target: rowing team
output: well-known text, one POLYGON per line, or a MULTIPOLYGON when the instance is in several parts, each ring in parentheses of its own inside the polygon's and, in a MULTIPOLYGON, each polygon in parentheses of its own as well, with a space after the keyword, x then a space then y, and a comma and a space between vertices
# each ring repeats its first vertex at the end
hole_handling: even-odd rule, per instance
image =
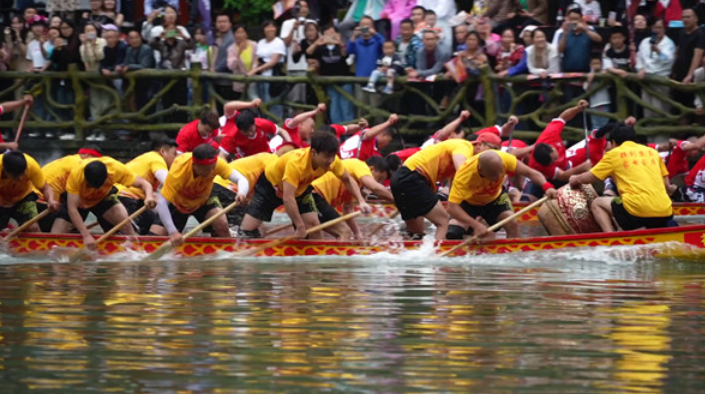
MULTIPOLYGON (((555 198, 557 185, 568 183, 575 187, 609 178, 618 197, 599 197, 592 205, 594 215, 603 231, 614 231, 613 218, 621 229, 665 227, 673 223, 668 171, 656 150, 636 143, 636 133, 629 124, 611 124, 593 132, 569 156, 561 136, 564 125, 588 107, 584 100, 551 121, 532 147, 518 141, 503 152, 501 135, 510 135, 518 120, 513 116, 503 127, 495 126, 480 131, 466 139, 459 127, 471 115, 466 111, 438 132, 422 147, 393 153, 384 160, 379 153, 392 139, 390 128, 399 120, 395 114, 382 124, 370 128, 365 122, 345 126, 332 124, 314 132, 315 117, 326 110, 325 104, 286 120, 282 128, 254 115, 260 100, 227 102, 222 120, 213 111, 206 111, 199 119, 183 127, 175 141, 154 141, 152 150, 124 164, 103 155, 93 146, 40 167, 32 157, 14 150, 2 155, 0 187, 0 228, 4 228, 12 217, 20 224, 31 219, 45 208, 52 212, 31 229, 63 234, 75 229, 82 234, 86 247, 95 248, 95 241, 84 221, 91 211, 106 231, 144 206, 150 209, 119 230, 124 234, 169 235, 174 245, 183 243, 182 232, 190 215, 201 221, 217 215, 211 230, 216 237, 232 237, 228 220, 222 214, 221 202, 237 201, 241 206, 228 218, 239 227, 239 237, 260 237, 262 222, 269 222, 275 209, 283 204, 299 238, 307 236, 306 229, 339 217, 335 205, 351 212, 356 201, 363 213, 371 212, 361 190, 370 190, 379 200, 394 202, 406 224, 406 237, 415 238, 424 236, 424 217, 436 225, 436 239, 459 239, 468 234, 490 239, 486 224, 493 225, 513 214, 511 191, 525 179, 522 199, 533 201, 545 195, 555 198), (437 188, 449 185, 447 209, 442 205, 437 188), (342 145, 339 138, 348 137, 342 145)), ((325 230, 340 240, 363 237, 355 219, 325 230)), ((509 239, 519 236, 516 220, 503 225, 509 239)), ((18 109, 23 102, 5 103, 2 108, 18 109)), ((315 232, 307 237, 319 239, 323 235, 315 232)))

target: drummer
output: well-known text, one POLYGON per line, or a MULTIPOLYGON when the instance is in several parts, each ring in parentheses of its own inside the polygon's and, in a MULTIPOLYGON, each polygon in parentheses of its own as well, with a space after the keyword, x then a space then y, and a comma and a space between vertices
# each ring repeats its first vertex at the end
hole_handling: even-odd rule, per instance
POLYGON ((270 153, 269 139, 274 136, 279 135, 285 142, 290 142, 291 138, 288 132, 276 126, 276 124, 266 119, 256 117, 252 110, 248 109, 238 113, 234 122, 229 120, 223 130, 224 136, 219 146, 220 153, 219 156, 227 161, 231 158, 242 158, 262 153, 270 153))
MULTIPOLYGON (((513 207, 503 183, 507 173, 511 172, 529 179, 535 184, 541 185, 546 195, 550 198, 555 198, 556 191, 551 183, 546 181, 545 177, 539 172, 530 168, 517 159, 514 155, 500 151, 490 150, 474 156, 465 162, 455 174, 448 202, 448 212, 454 220, 450 223, 447 239, 462 239, 464 235, 475 235, 479 238, 488 238, 493 235, 487 231, 487 227, 475 218, 482 217, 488 225, 494 225, 514 214, 513 207)), ((519 234, 517 221, 513 220, 503 226, 507 234, 507 238, 517 238, 519 234)))
MULTIPOLYGON (((529 159, 529 166, 534 169, 542 173, 548 180, 556 186, 559 186, 568 181, 570 176, 576 174, 586 171, 590 168, 590 162, 585 162, 581 166, 570 168, 566 156, 566 150, 562 136, 562 132, 566 124, 588 107, 588 102, 581 99, 577 105, 564 111, 559 117, 550 122, 537 140, 532 154, 529 159)), ((536 185, 531 182, 527 182, 523 189, 522 201, 532 202, 542 197, 544 193, 540 185, 536 185)))
POLYGON ((591 170, 580 175, 575 175, 570 178, 570 185, 575 188, 582 184, 591 184, 596 181, 612 176, 621 195, 620 197, 599 197, 592 203, 591 210, 602 231, 607 232, 614 231, 612 220, 613 218, 622 230, 633 230, 641 228, 658 228, 671 226, 673 217, 672 202, 666 190, 670 185, 667 168, 655 150, 637 143, 637 135, 632 127, 621 124, 615 127, 610 134, 610 140, 614 148, 605 154, 601 161, 591 170))

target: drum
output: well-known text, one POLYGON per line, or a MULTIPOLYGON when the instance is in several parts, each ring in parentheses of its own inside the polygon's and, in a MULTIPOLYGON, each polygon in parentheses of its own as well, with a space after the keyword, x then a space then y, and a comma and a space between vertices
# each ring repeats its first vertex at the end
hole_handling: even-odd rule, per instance
POLYGON ((568 184, 558 190, 558 194, 556 200, 550 200, 543 204, 538 213, 538 217, 547 232, 551 235, 563 235, 580 234, 596 232, 600 232, 601 230, 594 218, 590 208, 592 203, 598 195, 590 185, 583 185, 578 189, 572 189, 568 184))

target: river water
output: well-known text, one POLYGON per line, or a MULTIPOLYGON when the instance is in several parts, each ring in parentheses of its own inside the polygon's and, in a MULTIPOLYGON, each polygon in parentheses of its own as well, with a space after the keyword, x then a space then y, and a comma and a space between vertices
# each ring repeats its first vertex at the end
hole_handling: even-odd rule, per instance
POLYGON ((596 393, 628 392, 651 393, 702 393, 705 389, 705 263, 635 258, 631 249, 614 250, 592 249, 574 252, 548 252, 503 256, 432 259, 422 252, 354 258, 231 259, 162 261, 142 265, 124 260, 75 264, 0 258, 0 354, 0 393, 42 392, 47 393, 309 393, 316 392, 393 393, 437 392, 442 393, 495 392, 596 393))

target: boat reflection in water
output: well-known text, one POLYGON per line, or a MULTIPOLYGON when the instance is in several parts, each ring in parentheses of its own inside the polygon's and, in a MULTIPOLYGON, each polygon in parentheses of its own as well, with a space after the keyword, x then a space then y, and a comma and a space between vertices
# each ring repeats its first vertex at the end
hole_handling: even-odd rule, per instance
POLYGON ((257 258, 246 261, 178 260, 142 264, 127 262, 94 262, 74 265, 3 258, 0 268, 0 375, 4 392, 20 392, 32 389, 55 393, 91 392, 198 393, 245 391, 250 392, 473 392, 533 390, 549 392, 702 392, 705 388, 705 265, 675 261, 611 261, 605 251, 590 249, 560 253, 551 252, 429 260, 407 256, 384 255, 350 258, 257 258))

